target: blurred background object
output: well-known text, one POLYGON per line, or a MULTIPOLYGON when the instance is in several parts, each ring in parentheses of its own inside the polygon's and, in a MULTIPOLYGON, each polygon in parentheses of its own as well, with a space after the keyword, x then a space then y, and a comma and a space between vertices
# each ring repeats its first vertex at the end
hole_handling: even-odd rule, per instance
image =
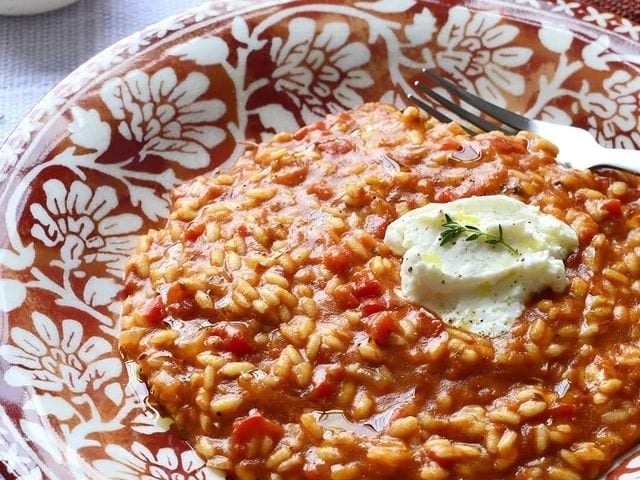
POLYGON ((0 15, 28 15, 37 14, 53 10, 67 6, 78 1, 79 0, 0 0, 0 15))
MULTIPOLYGON (((102 50, 120 39, 164 18, 206 2, 206 0, 82 0, 66 8, 36 16, 0 16, 0 145, 11 131, 36 103, 55 85, 78 66, 102 50)), ((16 0, 23 4, 28 4, 33 0, 16 0)), ((0 0, 0 5, 8 0, 0 0)), ((62 0, 55 0, 60 4, 62 0)))

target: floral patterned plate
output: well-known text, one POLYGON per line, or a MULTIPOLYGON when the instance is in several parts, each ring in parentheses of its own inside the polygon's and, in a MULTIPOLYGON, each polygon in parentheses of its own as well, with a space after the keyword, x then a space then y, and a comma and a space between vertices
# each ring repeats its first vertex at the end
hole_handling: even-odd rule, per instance
MULTIPOLYGON (((217 2, 163 22, 122 41, 85 64, 54 89, 20 125, 0 151, 0 473, 24 480, 83 478, 200 480, 218 478, 171 430, 170 422, 145 405, 145 388, 120 357, 116 339, 123 262, 141 232, 163 223, 168 213, 167 191, 187 179, 238 157, 244 140, 261 140, 276 131, 293 129, 327 114, 376 99, 401 105, 423 67, 437 68, 484 97, 535 117, 587 127, 603 144, 639 148, 640 26, 575 2, 455 0, 318 0, 276 2, 217 2)), ((610 478, 640 479, 640 457, 630 456, 610 478)))

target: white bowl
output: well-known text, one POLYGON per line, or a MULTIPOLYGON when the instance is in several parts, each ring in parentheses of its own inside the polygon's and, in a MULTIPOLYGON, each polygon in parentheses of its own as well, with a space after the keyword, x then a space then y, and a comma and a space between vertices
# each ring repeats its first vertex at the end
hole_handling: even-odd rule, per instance
POLYGON ((65 7, 79 0, 0 0, 0 15, 28 15, 37 14, 65 7))

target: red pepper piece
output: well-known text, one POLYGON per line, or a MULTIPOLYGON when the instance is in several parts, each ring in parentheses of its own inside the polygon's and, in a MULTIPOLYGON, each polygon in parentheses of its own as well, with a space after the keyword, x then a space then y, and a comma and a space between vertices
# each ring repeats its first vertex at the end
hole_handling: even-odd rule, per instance
POLYGON ((232 448, 238 451, 243 452, 248 442, 253 438, 259 438, 270 437, 275 445, 282 437, 285 431, 282 426, 266 418, 258 413, 256 413, 238 420, 234 422, 231 438, 232 448))
POLYGON ((382 294, 384 289, 382 284, 375 276, 371 270, 367 269, 364 269, 354 275, 354 294, 359 298, 361 298, 378 295, 382 294))
POLYGON ((318 365, 314 370, 312 378, 312 387, 310 392, 310 396, 315 399, 322 399, 331 397, 337 390, 342 378, 342 368, 330 365, 318 365))
POLYGON ((577 408, 574 404, 568 403, 559 403, 551 405, 548 410, 549 415, 555 417, 569 417, 573 416, 576 412, 577 408))
POLYGON ((384 311, 373 314, 365 319, 366 326, 369 334, 376 344, 383 346, 387 344, 391 334, 398 331, 398 325, 396 319, 392 313, 388 311, 384 311))
POLYGON ((368 316, 373 314, 387 309, 388 307, 386 302, 383 298, 379 297, 373 297, 364 300, 361 305, 361 311, 364 316, 368 316))
POLYGON ((336 287, 333 293, 333 296, 340 307, 344 309, 352 309, 357 307, 360 303, 357 297, 354 295, 353 286, 349 284, 344 284, 336 287))
POLYGON ((147 321, 151 325, 157 325, 165 318, 166 314, 165 307, 160 296, 156 296, 155 298, 149 301, 146 305, 144 309, 144 315, 147 321))
POLYGON ((365 230, 372 235, 377 238, 381 240, 384 238, 389 221, 385 218, 379 215, 368 215, 365 219, 364 226, 365 230))
POLYGON ((334 273, 339 274, 345 273, 347 271, 352 267, 354 259, 351 250, 342 245, 333 245, 327 249, 323 257, 323 263, 328 269, 334 273))
POLYGON ((242 356, 253 352, 254 348, 246 337, 239 334, 234 334, 228 338, 225 344, 227 350, 239 356, 242 356))
POLYGON ((197 223, 192 223, 186 228, 185 233, 185 240, 189 241, 193 241, 197 239, 204 232, 205 228, 205 224, 202 222, 195 222, 197 223))
POLYGON ((321 200, 329 200, 334 194, 333 188, 329 186, 326 182, 322 181, 310 185, 307 189, 307 193, 314 195, 321 200))
POLYGON ((252 340, 252 334, 247 324, 239 322, 230 323, 226 322, 220 322, 212 327, 210 332, 221 339, 214 342, 221 350, 230 352, 238 356, 242 356, 252 353, 255 349, 252 340))
POLYGON ((317 146, 317 150, 321 152, 326 152, 331 155, 345 154, 354 149, 353 144, 350 140, 338 138, 338 139, 331 141, 320 142, 317 146))
POLYGON ((431 338, 437 336, 445 330, 445 325, 443 321, 431 314, 422 309, 419 313, 419 325, 420 331, 423 336, 431 338))
POLYGON ((166 293, 166 304, 168 305, 177 304, 184 300, 187 296, 187 292, 185 288, 178 282, 174 282, 168 289, 166 293))
POLYGON ((606 212, 608 217, 612 217, 614 218, 622 216, 622 202, 618 199, 608 199, 602 202, 602 207, 606 212))

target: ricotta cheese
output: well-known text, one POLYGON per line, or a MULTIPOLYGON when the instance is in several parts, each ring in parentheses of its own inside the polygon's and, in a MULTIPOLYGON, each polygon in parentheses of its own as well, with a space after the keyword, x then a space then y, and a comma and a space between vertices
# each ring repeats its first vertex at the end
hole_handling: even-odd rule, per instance
POLYGON ((401 291, 406 298, 429 309, 451 325, 491 337, 499 335, 507 331, 524 310, 526 302, 536 293, 548 288, 559 293, 567 287, 568 282, 563 261, 578 245, 577 235, 568 225, 550 215, 541 213, 539 209, 504 195, 465 198, 445 204, 433 203, 406 213, 388 226, 384 241, 395 254, 403 256, 401 271, 401 291), (474 227, 491 236, 481 235, 467 240, 473 232, 467 230, 441 246, 446 214, 454 222, 464 227, 474 227), (501 243, 487 243, 501 234, 504 241, 511 249, 501 243))

